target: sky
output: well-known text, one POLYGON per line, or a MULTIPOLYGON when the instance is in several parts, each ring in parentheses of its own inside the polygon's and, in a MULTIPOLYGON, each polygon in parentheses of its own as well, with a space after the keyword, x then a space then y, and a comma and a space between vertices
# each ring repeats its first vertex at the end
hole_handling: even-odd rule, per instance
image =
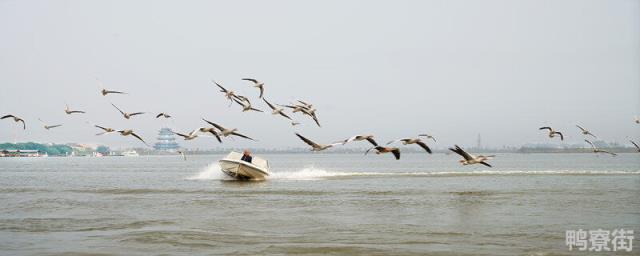
POLYGON ((640 116, 640 1, 545 0, 517 1, 243 1, 36 1, 0 0, 0 114, 14 114, 27 120, 27 131, 10 120, 0 120, 0 141, 106 144, 114 148, 142 145, 134 139, 117 135, 94 136, 99 131, 93 124, 136 131, 152 145, 161 127, 169 127, 179 132, 186 132, 205 125, 202 117, 256 138, 257 142, 229 138, 221 145, 209 137, 179 143, 188 148, 244 147, 265 148, 306 147, 293 133, 298 132, 320 143, 329 143, 358 134, 373 134, 382 142, 424 133, 433 134, 438 140, 433 147, 444 148, 455 144, 473 146, 481 133, 483 145, 489 147, 517 146, 529 143, 557 143, 537 128, 551 126, 565 133, 567 143, 580 143, 583 139, 575 125, 580 124, 604 140, 625 142, 629 139, 640 140, 640 125, 634 123, 634 116, 640 116), (266 111, 268 107, 257 99, 258 91, 240 78, 255 78, 265 83, 265 98, 274 103, 285 104, 301 99, 315 104, 322 127, 317 127, 310 118, 292 114, 302 125, 292 127, 287 120, 269 113, 242 113, 239 106, 230 104, 213 84, 212 79, 251 99, 255 106, 266 111), (126 121, 110 103, 130 112, 144 111, 148 113, 126 121), (109 89, 125 91, 129 94, 101 96, 99 80, 109 89), (64 104, 86 111, 86 115, 65 115, 64 104), (57 129, 45 130, 37 118, 51 124, 65 124, 57 129), (165 121, 154 117, 159 112, 168 112, 173 118, 165 121))

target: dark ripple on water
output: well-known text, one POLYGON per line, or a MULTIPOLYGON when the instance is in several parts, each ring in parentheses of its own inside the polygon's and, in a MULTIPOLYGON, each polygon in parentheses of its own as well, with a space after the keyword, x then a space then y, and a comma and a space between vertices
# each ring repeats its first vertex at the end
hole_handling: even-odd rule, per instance
POLYGON ((171 221, 163 220, 126 221, 121 219, 113 218, 81 219, 71 218, 21 218, 17 219, 0 219, 0 231, 23 232, 75 232, 98 231, 120 230, 127 229, 138 229, 151 226, 171 225, 176 223, 171 221))

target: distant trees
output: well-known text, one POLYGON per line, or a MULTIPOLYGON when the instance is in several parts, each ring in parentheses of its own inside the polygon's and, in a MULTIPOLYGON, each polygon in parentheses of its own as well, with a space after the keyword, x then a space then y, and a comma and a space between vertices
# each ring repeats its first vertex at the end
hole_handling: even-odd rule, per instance
POLYGON ((0 144, 0 150, 37 150, 41 152, 45 152, 49 155, 65 155, 70 154, 74 150, 70 146, 64 145, 54 144, 50 145, 42 144, 31 142, 25 143, 19 143, 15 144, 11 143, 6 143, 0 144))

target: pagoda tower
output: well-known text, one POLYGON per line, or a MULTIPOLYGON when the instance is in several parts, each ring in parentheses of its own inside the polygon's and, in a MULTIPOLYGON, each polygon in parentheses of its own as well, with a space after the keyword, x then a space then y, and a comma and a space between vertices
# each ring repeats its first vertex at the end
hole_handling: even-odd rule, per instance
POLYGON ((175 152, 179 147, 179 146, 175 141, 175 135, 170 128, 161 128, 158 135, 157 140, 157 141, 154 146, 155 149, 161 151, 175 152))

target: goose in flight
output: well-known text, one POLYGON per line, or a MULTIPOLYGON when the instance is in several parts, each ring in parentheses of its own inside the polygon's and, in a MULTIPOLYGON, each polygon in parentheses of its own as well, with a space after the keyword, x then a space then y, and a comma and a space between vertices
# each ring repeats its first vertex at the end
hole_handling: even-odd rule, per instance
POLYGON ((255 79, 249 78, 244 78, 241 80, 253 82, 254 84, 253 86, 259 89, 260 91, 260 93, 259 98, 263 98, 264 87, 264 83, 260 82, 255 79))
POLYGON ((221 85, 219 84, 214 80, 211 81, 220 88, 220 92, 222 92, 226 95, 224 96, 231 101, 236 95, 233 91, 229 90, 228 90, 221 85))
POLYGON ((160 112, 157 116, 156 114, 156 118, 164 117, 165 118, 170 118, 172 117, 168 114, 163 112, 161 114, 160 112))
POLYGON ((631 139, 630 141, 636 148, 639 153, 640 151, 640 146, 633 141, 631 139))
POLYGON ((312 112, 305 108, 303 108, 302 111, 302 113, 309 116, 314 120, 318 127, 322 127, 321 126, 317 117, 315 113, 315 109, 312 109, 312 112))
POLYGON ((318 144, 312 141, 297 133, 295 133, 301 140, 307 144, 312 147, 311 151, 320 151, 328 149, 337 145, 339 145, 342 143, 324 144, 318 144))
POLYGON ((97 125, 93 125, 96 127, 103 130, 103 132, 96 134, 97 136, 110 133, 116 132, 116 130, 111 128, 104 127, 97 125))
POLYGON ((576 127, 577 127, 581 130, 582 134, 586 135, 590 135, 594 137, 594 138, 598 138, 589 131, 579 125, 576 125, 576 127))
POLYGON ((133 132, 135 131, 128 129, 124 129, 126 130, 120 130, 116 132, 118 132, 123 136, 132 136, 136 138, 142 142, 146 145, 149 146, 140 136, 135 133, 133 132))
POLYGON ((115 108, 123 115, 125 119, 129 119, 133 116, 143 114, 145 114, 145 112, 139 112, 129 113, 125 112, 120 109, 115 105, 112 102, 111 105, 115 108))
POLYGON ((216 131, 214 127, 203 127, 199 128, 199 131, 203 133, 211 133, 221 144, 222 142, 222 141, 220 137, 220 134, 216 131))
POLYGON ((550 127, 542 127, 538 129, 541 130, 545 130, 545 129, 549 130, 548 136, 550 137, 548 138, 554 138, 556 134, 560 136, 561 140, 563 140, 563 134, 560 132, 554 130, 550 127))
POLYGON ((435 138, 431 135, 427 134, 421 134, 417 136, 420 137, 424 137, 428 139, 431 139, 435 142, 437 142, 435 138))
POLYGON ((398 141, 401 141, 403 145, 416 144, 418 145, 426 151, 427 153, 432 154, 432 150, 419 138, 402 138, 404 139, 400 139, 388 142, 387 145, 391 144, 398 141))
POLYGON ((263 98, 263 100, 272 110, 272 115, 278 115, 278 114, 290 120, 292 120, 289 116, 284 113, 284 108, 279 108, 270 103, 265 99, 267 98, 263 98))
POLYGON ((199 129, 196 129, 187 134, 185 134, 174 132, 173 133, 184 138, 184 140, 192 140, 198 137, 198 133, 199 129))
POLYGON ((218 135, 223 135, 221 136, 226 137, 232 135, 255 141, 255 140, 249 137, 244 135, 237 132, 238 130, 237 128, 229 129, 222 127, 222 126, 215 123, 209 121, 203 118, 202 119, 202 120, 213 126, 219 130, 220 130, 220 134, 218 135))
POLYGON ((281 105, 279 106, 290 108, 292 109, 292 113, 295 113, 303 111, 305 108, 305 106, 293 104, 291 105, 281 105))
POLYGON ((97 78, 96 79, 99 84, 101 88, 102 86, 101 93, 104 97, 105 96, 109 94, 126 94, 125 92, 109 90, 104 88, 104 84, 97 78))
POLYGON ((374 146, 378 146, 377 142, 374 140, 374 136, 372 135, 356 135, 349 138, 342 141, 341 140, 342 145, 346 145, 344 144, 354 141, 361 141, 365 140, 372 144, 374 146))
POLYGON ((86 112, 77 110, 71 110, 68 105, 66 105, 65 110, 64 110, 66 114, 70 115, 71 114, 80 113, 78 114, 83 114, 86 112))
POLYGON ((239 104, 243 107, 243 112, 250 111, 252 111, 263 112, 263 111, 252 107, 250 102, 246 97, 242 96, 240 96, 242 100, 241 101, 236 98, 233 98, 233 102, 234 101, 239 104))
POLYGON ((487 156, 480 155, 476 156, 474 156, 466 152, 460 147, 457 145, 455 145, 455 148, 450 148, 448 149, 458 154, 464 158, 465 159, 458 161, 463 165, 480 164, 484 165, 488 167, 492 167, 491 165, 485 162, 485 161, 490 159, 494 157, 493 155, 487 156))
POLYGON ((604 153, 609 154, 613 156, 615 156, 618 154, 604 150, 599 149, 590 141, 586 139, 584 141, 588 143, 591 146, 593 153, 604 153))
POLYGON ((62 124, 54 125, 48 125, 43 121, 39 118, 37 119, 43 124, 45 129, 47 130, 58 127, 62 126, 62 124))
POLYGON ((104 89, 102 89, 101 92, 102 95, 105 96, 109 94, 126 94, 125 92, 115 91, 104 89))
POLYGON ((8 115, 2 116, 0 119, 13 118, 13 121, 16 122, 22 122, 23 128, 23 130, 26 130, 26 125, 24 120, 16 116, 10 114, 8 115))
POLYGON ((400 152, 399 148, 395 147, 388 147, 376 146, 369 149, 365 152, 365 155, 369 153, 372 149, 375 149, 376 150, 376 154, 382 154, 391 152, 398 161, 400 158, 400 152))

